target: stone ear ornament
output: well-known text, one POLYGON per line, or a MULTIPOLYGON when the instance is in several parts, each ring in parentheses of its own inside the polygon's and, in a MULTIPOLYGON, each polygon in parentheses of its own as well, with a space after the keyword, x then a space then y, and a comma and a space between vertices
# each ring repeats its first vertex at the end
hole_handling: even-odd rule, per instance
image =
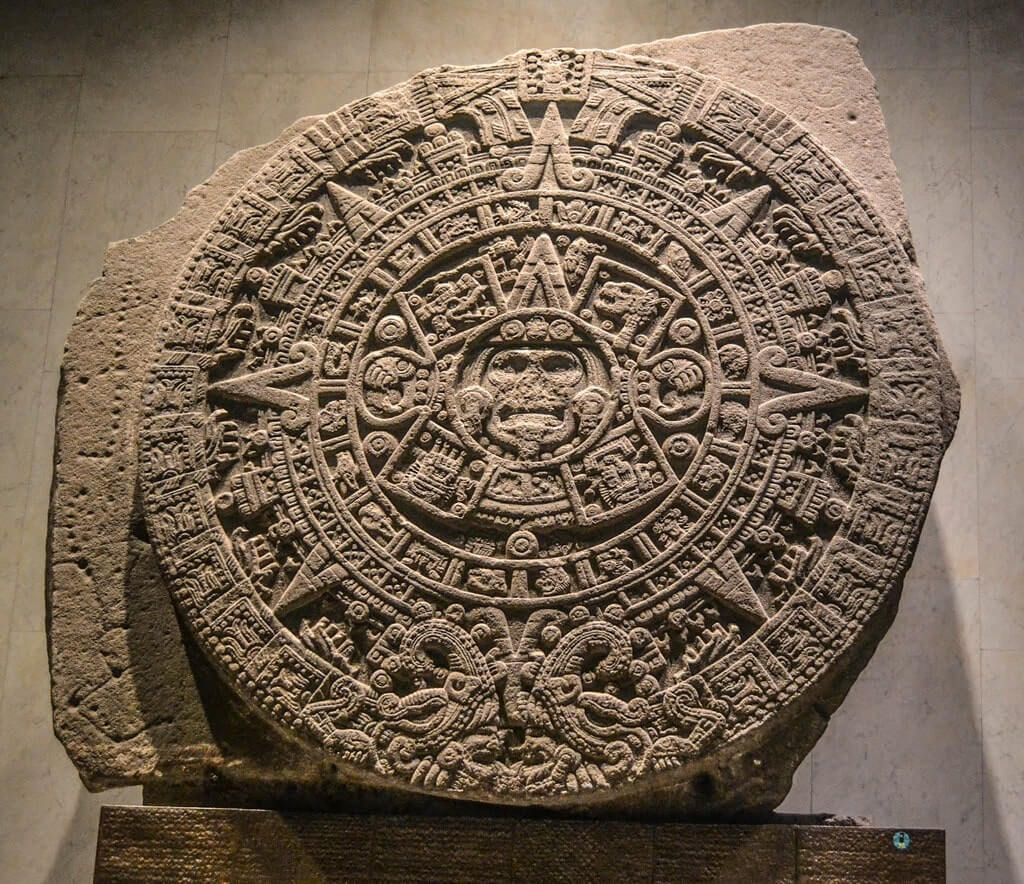
POLYGON ((688 69, 613 52, 526 51, 489 66, 439 69, 327 115, 291 142, 234 196, 196 246, 170 303, 147 389, 139 458, 147 525, 179 613, 228 684, 268 721, 291 732, 353 780, 481 801, 558 806, 631 800, 643 787, 677 789, 677 805, 699 812, 736 805, 771 751, 789 772, 825 726, 816 710, 834 708, 891 617, 955 418, 955 393, 939 387, 948 370, 909 257, 838 164, 792 120, 747 94, 688 69))

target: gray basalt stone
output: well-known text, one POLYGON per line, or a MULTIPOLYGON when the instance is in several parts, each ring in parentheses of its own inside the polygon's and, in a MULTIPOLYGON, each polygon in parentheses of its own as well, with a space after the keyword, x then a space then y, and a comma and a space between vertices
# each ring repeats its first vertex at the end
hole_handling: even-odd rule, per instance
POLYGON ((60 395, 49 587, 55 728, 89 786, 223 782, 270 801, 289 788, 326 798, 367 786, 386 795, 579 809, 719 815, 771 810, 891 621, 958 410, 958 390, 926 304, 874 87, 849 34, 788 24, 675 38, 622 51, 530 50, 486 66, 437 69, 325 116, 300 121, 272 144, 235 155, 160 229, 112 247, 69 336, 60 395))

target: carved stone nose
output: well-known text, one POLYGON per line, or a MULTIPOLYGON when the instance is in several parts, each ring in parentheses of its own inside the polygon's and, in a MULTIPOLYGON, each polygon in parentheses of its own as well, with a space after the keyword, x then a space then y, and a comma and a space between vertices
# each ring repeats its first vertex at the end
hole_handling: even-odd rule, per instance
POLYGON ((551 385, 545 382, 547 379, 543 372, 536 370, 528 370, 521 377, 516 386, 519 394, 526 396, 533 394, 544 394, 553 392, 551 385))

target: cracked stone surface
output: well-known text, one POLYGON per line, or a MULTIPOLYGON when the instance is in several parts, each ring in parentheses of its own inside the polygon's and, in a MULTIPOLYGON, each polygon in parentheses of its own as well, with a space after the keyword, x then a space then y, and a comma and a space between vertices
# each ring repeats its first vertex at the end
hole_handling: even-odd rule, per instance
POLYGON ((50 633, 55 727, 89 785, 222 782, 271 799, 289 784, 320 796, 371 786, 386 794, 560 807, 721 815, 772 809, 891 621, 958 410, 958 390, 926 304, 872 80, 846 33, 791 24, 694 35, 616 51, 529 50, 486 66, 436 69, 328 115, 298 122, 272 144, 238 154, 192 194, 174 220, 112 248, 69 337, 63 369, 50 549, 50 633))

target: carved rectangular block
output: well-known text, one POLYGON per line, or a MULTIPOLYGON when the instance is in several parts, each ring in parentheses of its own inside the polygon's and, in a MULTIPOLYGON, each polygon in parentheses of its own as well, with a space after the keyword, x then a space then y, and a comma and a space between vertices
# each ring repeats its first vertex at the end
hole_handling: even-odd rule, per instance
POLYGON ((799 827, 797 837, 797 861, 800 884, 831 884, 836 881, 851 884, 928 884, 945 881, 945 833, 940 830, 901 830, 866 828, 851 828, 799 827))
POLYGON ((939 884, 945 880, 944 832, 932 830, 898 830, 848 826, 757 825, 707 825, 515 818, 360 816, 213 808, 148 807, 104 807, 101 814, 95 882, 139 882, 192 881, 343 882, 531 881, 652 882, 793 884, 919 882, 939 884))
MULTIPOLYGON (((849 68, 831 88, 878 133, 871 149, 828 143, 835 110, 813 124, 797 97, 773 103, 786 71, 754 84, 762 98, 712 76, 748 72, 749 49, 736 35, 683 38, 661 60, 594 50, 524 51, 487 65, 438 69, 314 119, 276 143, 274 156, 251 151, 228 163, 160 230, 112 248, 107 273, 88 295, 64 360, 49 575, 55 727, 89 785, 216 782, 260 806, 356 809, 337 790, 377 786, 403 812, 426 799, 655 817, 748 818, 779 805, 804 757, 892 618, 958 407, 958 390, 926 304, 895 192, 874 192, 890 171, 871 83, 850 38, 801 27, 748 33, 757 50, 795 39, 831 70, 844 52, 849 68), (709 41, 734 41, 716 65, 679 66, 675 52, 711 52, 709 41), (859 183, 845 171, 866 149, 872 169, 859 183)), ((617 828, 574 829, 591 878, 608 862, 650 868, 653 848, 619 850, 617 828)), ((555 824, 539 830, 512 875, 550 867, 565 849, 555 824)), ((435 869, 443 845, 426 838, 421 861, 435 869)), ((802 91, 814 95, 822 81, 801 73, 802 91)))

